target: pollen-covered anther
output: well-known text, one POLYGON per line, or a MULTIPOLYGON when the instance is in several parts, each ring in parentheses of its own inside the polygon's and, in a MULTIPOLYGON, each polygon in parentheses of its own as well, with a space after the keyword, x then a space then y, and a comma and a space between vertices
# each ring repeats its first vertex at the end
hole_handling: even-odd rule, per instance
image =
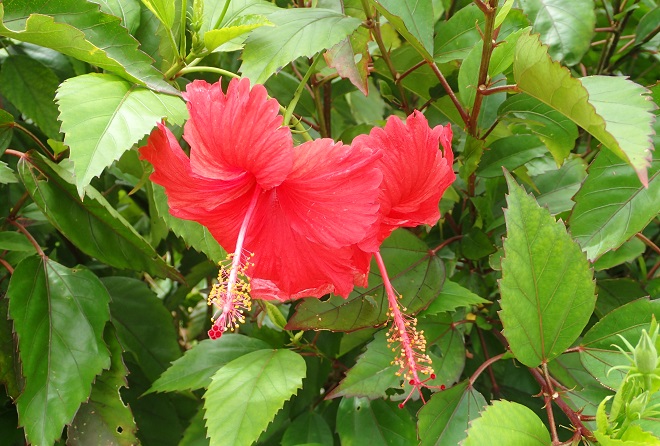
POLYGON ((227 330, 234 331, 240 324, 245 322, 245 312, 251 311, 250 284, 246 272, 251 265, 250 260, 254 254, 249 253, 245 254, 241 253, 238 259, 233 254, 229 254, 226 260, 219 262, 220 269, 217 280, 208 296, 208 304, 216 306, 217 310, 212 319, 214 323, 208 334, 211 339, 217 339, 227 330))
POLYGON ((389 328, 387 340, 392 351, 399 353, 392 363, 399 366, 398 375, 404 376, 406 380, 414 382, 414 385, 419 386, 428 380, 419 380, 418 374, 433 375, 432 360, 425 352, 427 344, 423 332, 416 329, 417 321, 415 318, 402 314, 405 321, 402 325, 406 328, 397 328, 395 323, 389 328))

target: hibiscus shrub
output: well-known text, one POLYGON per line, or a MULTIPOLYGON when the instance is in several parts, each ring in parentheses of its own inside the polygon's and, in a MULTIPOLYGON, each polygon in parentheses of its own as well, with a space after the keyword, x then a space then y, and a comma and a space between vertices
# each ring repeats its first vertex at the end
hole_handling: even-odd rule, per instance
POLYGON ((660 247, 660 157, 658 133, 660 9, 656 1, 528 0, 175 0, 6 0, 0 4, 0 228, 0 381, 4 389, 0 414, 0 443, 46 445, 403 445, 660 444, 660 247))

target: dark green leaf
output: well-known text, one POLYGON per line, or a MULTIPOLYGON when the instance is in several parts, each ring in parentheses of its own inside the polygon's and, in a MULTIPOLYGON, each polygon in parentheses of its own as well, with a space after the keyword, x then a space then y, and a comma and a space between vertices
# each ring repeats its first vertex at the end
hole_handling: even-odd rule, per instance
POLYGON ((195 415, 190 422, 184 433, 182 440, 179 442, 178 446, 209 446, 209 439, 207 438, 207 434, 203 416, 204 412, 202 407, 195 415))
POLYGON ((431 303, 428 307, 418 314, 421 318, 440 313, 454 311, 458 308, 463 307, 467 307, 480 304, 489 303, 489 301, 480 297, 469 290, 450 280, 446 280, 439 295, 431 303))
POLYGON ((181 356, 173 321, 171 315, 154 293, 147 287, 145 283, 132 278, 115 276, 103 278, 103 283, 109 292, 112 299, 110 309, 119 340, 124 350, 132 354, 146 376, 152 382, 166 370, 170 364, 181 356))
POLYGON ((533 97, 523 94, 518 94, 508 98, 500 107, 499 112, 504 122, 509 122, 517 124, 522 123, 544 143, 553 156, 557 164, 561 164, 573 148, 578 135, 577 126, 568 118, 556 110, 533 97))
POLYGON ((551 445, 550 434, 541 419, 529 408, 520 404, 503 400, 495 401, 482 412, 481 416, 471 423, 466 440, 462 444, 466 446, 498 446, 503 444, 532 446, 536 445, 543 446, 551 445))
POLYGON ((422 446, 438 446, 459 444, 466 436, 470 422, 479 416, 482 409, 487 404, 483 396, 471 386, 468 381, 464 381, 445 391, 434 394, 430 400, 420 411, 418 415, 418 428, 422 446))
POLYGON ((328 424, 322 416, 314 412, 306 412, 296 418, 286 431, 282 439, 281 446, 288 446, 309 445, 316 444, 326 446, 332 446, 334 443, 332 432, 328 424))
POLYGON ((656 7, 652 9, 639 20, 635 34, 635 43, 638 44, 642 43, 651 33, 656 32, 659 22, 660 24, 660 6, 656 6, 656 7))
POLYGON ((660 211, 660 153, 654 152, 654 160, 649 170, 649 179, 648 188, 641 186, 634 170, 609 151, 601 151, 588 169, 589 175, 574 198, 575 206, 569 220, 571 232, 591 261, 595 260, 608 251, 617 248, 646 226, 660 211))
POLYGON ((16 402, 19 414, 20 425, 24 427, 28 441, 34 444, 52 444, 60 437, 65 424, 70 423, 80 404, 89 397, 94 377, 110 365, 109 354, 103 340, 103 329, 110 316, 108 308, 109 295, 97 277, 87 270, 67 268, 53 261, 39 257, 29 257, 19 264, 12 275, 8 291, 10 313, 18 339, 25 386, 21 395, 16 402))
POLYGON ((574 157, 565 162, 560 169, 549 171, 534 177, 533 180, 540 194, 536 197, 539 205, 547 207, 552 215, 573 209, 574 203, 571 199, 579 189, 586 176, 586 164, 582 158, 578 157, 574 157))
POLYGON ((432 3, 428 1, 410 0, 371 0, 379 11, 416 50, 426 59, 430 59, 433 52, 433 8, 432 3))
POLYGON ((121 19, 121 23, 132 35, 136 30, 140 23, 140 0, 89 0, 99 4, 102 11, 108 14, 111 14, 121 19))
MULTIPOLYGON (((383 242, 380 251, 395 289, 402 295, 401 304, 406 307, 408 314, 414 314, 427 306, 438 295, 445 277, 444 266, 438 257, 430 255, 426 244, 406 230, 399 229, 383 242)), ((388 302, 377 266, 374 261, 371 266, 368 289, 364 291, 354 291, 347 300, 333 295, 327 302, 316 299, 306 299, 296 307, 296 311, 287 324, 288 330, 309 329, 326 329, 340 331, 349 331, 382 325, 387 321, 388 302)))
POLYGON ((375 335, 373 340, 368 344, 365 352, 359 356, 355 365, 349 369, 344 379, 328 394, 327 398, 348 397, 363 397, 374 399, 386 397, 386 391, 390 388, 400 387, 402 378, 396 375, 399 366, 392 364, 395 354, 391 350, 387 341, 387 330, 381 330, 375 335))
POLYGON ((188 390, 194 390, 207 387, 211 382, 212 376, 222 367, 229 362, 253 351, 269 348, 268 344, 258 339, 235 334, 226 334, 217 340, 205 339, 185 353, 183 357, 176 360, 154 383, 149 392, 164 392, 188 390))
POLYGON ((268 19, 275 24, 275 28, 260 28, 253 31, 245 44, 245 49, 242 56, 243 62, 240 69, 244 76, 250 78, 255 83, 263 83, 273 74, 292 61, 302 56, 310 57, 321 50, 330 48, 352 33, 360 24, 360 20, 340 14, 330 10, 311 8, 295 8, 276 12, 269 15, 268 19))
POLYGON ((35 248, 26 237, 23 233, 8 231, 0 232, 0 250, 21 251, 31 252, 35 252, 35 248))
POLYGON ((438 63, 444 63, 458 59, 464 59, 477 42, 481 40, 480 34, 478 28, 482 27, 485 20, 484 15, 475 4, 471 4, 456 12, 448 21, 439 23, 434 43, 434 60, 438 63))
POLYGON ((542 156, 546 153, 546 147, 536 136, 531 135, 519 134, 499 139, 490 144, 490 150, 485 151, 478 168, 476 172, 479 177, 494 178, 502 175, 502 166, 509 170, 513 170, 525 164, 535 158, 542 156))
POLYGON ((294 395, 302 386, 302 381, 306 373, 305 362, 301 356, 288 350, 259 350, 240 357, 228 363, 216 373, 204 397, 205 419, 211 446, 232 444, 238 446, 250 446, 266 428, 286 401, 294 395))
POLYGON ((650 295, 641 286, 638 281, 627 278, 620 278, 616 279, 605 279, 597 281, 597 291, 598 297, 595 312, 598 317, 602 319, 608 313, 632 301, 650 295))
POLYGON ((17 183, 18 181, 13 169, 9 167, 6 163, 0 161, 0 184, 4 184, 17 183))
POLYGON ((48 68, 39 62, 27 56, 20 55, 6 57, 2 64, 0 72, 0 92, 27 117, 34 121, 47 136, 54 139, 60 139, 59 132, 60 126, 57 120, 57 109, 53 100, 59 81, 58 77, 48 68))
POLYGON ((413 418, 407 410, 399 409, 395 402, 379 399, 371 401, 366 398, 343 398, 339 405, 337 416, 337 432, 341 440, 341 444, 347 446, 355 446, 363 444, 366 440, 370 446, 408 446, 416 443, 417 437, 413 418))
POLYGON ((529 367, 535 367, 558 356, 576 340, 592 314, 595 303, 595 284, 590 266, 580 248, 570 237, 561 221, 557 222, 546 209, 539 207, 535 200, 507 174, 509 193, 507 200, 508 208, 505 212, 507 237, 504 243, 505 257, 502 261, 502 277, 500 284, 502 310, 500 314, 505 335, 516 358, 529 367))
POLYGON ((455 325, 452 313, 442 313, 418 319, 418 329, 423 332, 427 342, 426 352, 432 360, 432 367, 436 377, 427 382, 428 386, 439 388, 443 385, 449 387, 458 381, 465 367, 466 360, 464 334, 462 330, 455 325))
POLYGON ((553 58, 570 66, 577 64, 585 53, 589 50, 594 31, 596 20, 595 8, 592 0, 520 0, 522 8, 532 22, 534 31, 540 33, 541 41, 549 47, 548 51, 553 58))
POLYGON ((615 250, 607 252, 594 263, 594 267, 595 271, 599 271, 611 268, 627 262, 631 262, 643 254, 646 249, 646 245, 639 238, 632 238, 615 250))
MULTIPOLYGON (((20 365, 17 348, 17 341, 12 328, 12 322, 9 318, 8 309, 9 311, 9 299, 6 295, 0 298, 0 385, 4 386, 6 390, 6 394, 14 400, 19 397, 22 385, 20 381, 22 378, 20 372, 20 365)), ((15 422, 13 428, 18 424, 15 422)))
POLYGON ((652 314, 660 320, 660 300, 639 299, 613 310, 604 317, 587 332, 580 343, 580 357, 584 366, 594 378, 606 386, 615 389, 620 385, 627 371, 619 370, 609 372, 612 367, 620 365, 630 365, 630 359, 613 346, 614 343, 625 350, 628 350, 618 335, 623 336, 633 347, 639 340, 642 329, 649 330, 652 314))
POLYGON ((135 435, 137 428, 130 409, 122 400, 119 389, 126 386, 126 376, 128 371, 122 360, 122 349, 117 339, 113 326, 108 326, 105 332, 104 339, 111 352, 111 365, 109 370, 105 370, 96 380, 92 388, 90 399, 80 407, 72 423, 67 430, 67 445, 78 446, 84 446, 92 444, 104 444, 116 446, 129 446, 137 444, 137 439, 135 435))
POLYGON ((214 262, 219 262, 227 257, 227 253, 224 250, 212 236, 207 228, 198 223, 193 221, 180 219, 171 215, 167 203, 167 198, 163 187, 154 183, 152 183, 154 204, 158 215, 176 235, 182 238, 188 245, 205 254, 214 262))
POLYGON ((19 160, 19 174, 33 200, 53 225, 82 251, 109 265, 121 268, 131 268, 138 271, 144 271, 157 276, 180 279, 178 272, 168 265, 155 251, 106 200, 100 193, 91 187, 87 188, 86 196, 82 201, 79 197, 71 174, 58 165, 52 163, 36 153, 32 152, 27 157, 19 160))
POLYGON ((91 181, 154 128, 164 118, 173 123, 181 126, 187 117, 187 110, 182 100, 177 97, 160 94, 145 88, 138 87, 114 75, 93 73, 68 79, 59 87, 56 99, 59 105, 62 130, 65 134, 64 142, 70 147, 70 158, 74 164, 75 180, 78 191, 81 196, 84 189, 91 181))
POLYGON ((0 154, 4 153, 5 149, 8 147, 11 142, 13 136, 14 118, 12 115, 4 110, 0 109, 0 154))
POLYGON ((176 90, 164 80, 162 74, 151 66, 152 59, 138 49, 138 43, 120 23, 120 18, 99 11, 99 5, 82 0, 71 0, 28 2, 20 0, 5 0, 0 7, 0 35, 50 48, 119 75, 130 81, 145 85, 157 91, 170 94, 179 94, 176 90))

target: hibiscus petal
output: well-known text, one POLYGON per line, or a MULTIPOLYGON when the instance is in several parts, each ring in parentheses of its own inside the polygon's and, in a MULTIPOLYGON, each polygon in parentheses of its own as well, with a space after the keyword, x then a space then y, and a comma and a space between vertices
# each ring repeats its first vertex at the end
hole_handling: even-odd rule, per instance
POLYGON ((388 119, 385 128, 374 128, 369 135, 360 135, 353 141, 353 145, 358 148, 367 147, 384 151, 379 164, 384 176, 379 195, 381 222, 375 229, 377 238, 380 242, 399 226, 413 227, 422 224, 435 224, 440 217, 438 204, 443 193, 456 178, 452 169, 453 155, 451 148, 451 127, 437 126, 431 130, 423 113, 416 111, 407 118, 405 123, 397 117, 392 116, 388 119), (445 154, 438 150, 439 142, 443 146, 445 154))
POLYGON ((192 171, 204 177, 228 180, 247 171, 252 174, 262 189, 267 190, 280 184, 290 171, 293 161, 293 140, 288 127, 282 127, 282 117, 279 113, 279 105, 275 99, 268 99, 266 89, 261 85, 256 85, 250 89, 249 79, 232 79, 228 86, 226 95, 222 90, 220 82, 209 84, 204 81, 197 80, 188 85, 184 98, 188 101, 190 117, 185 126, 184 137, 191 147, 191 163, 192 171))
POLYGON ((383 177, 376 165, 381 153, 367 148, 358 149, 327 139, 320 139, 304 143, 294 148, 295 159, 292 170, 285 182, 276 189, 279 202, 292 228, 300 237, 304 237, 316 243, 335 248, 351 245, 363 239, 366 231, 376 220, 379 206, 377 202, 378 189, 383 177))
POLYGON ((254 177, 245 173, 228 181, 202 177, 192 172, 189 159, 184 153, 174 135, 164 125, 159 124, 148 139, 147 145, 139 149, 141 158, 149 161, 155 168, 149 179, 164 187, 167 196, 171 214, 179 218, 196 221, 208 227, 212 234, 226 250, 233 251, 237 236, 255 185, 254 177))

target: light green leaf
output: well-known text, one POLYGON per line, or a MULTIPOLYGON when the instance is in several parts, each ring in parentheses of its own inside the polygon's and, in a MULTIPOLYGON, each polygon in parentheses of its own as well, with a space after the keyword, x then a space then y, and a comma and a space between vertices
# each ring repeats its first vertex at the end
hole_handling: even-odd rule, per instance
POLYGON ((466 446, 497 446, 505 444, 509 445, 542 446, 548 446, 552 444, 549 432, 540 418, 530 409, 520 404, 503 400, 497 400, 484 410, 479 418, 475 419, 468 430, 466 439, 461 445, 466 446))
POLYGON ((76 446, 84 446, 92 444, 104 444, 116 446, 130 446, 139 443, 135 435, 137 430, 130 408, 124 403, 120 394, 120 388, 127 386, 126 378, 128 371, 122 360, 122 348, 117 339, 113 326, 108 326, 104 335, 104 339, 111 352, 111 365, 109 370, 105 370, 96 380, 93 386, 89 401, 81 405, 72 423, 67 430, 67 445, 76 446))
POLYGON ((630 360, 612 344, 615 344, 627 351, 626 346, 618 335, 623 336, 633 347, 639 340, 643 328, 649 331, 652 315, 655 315, 656 319, 660 318, 660 300, 639 299, 615 309, 606 315, 585 334, 580 344, 581 350, 579 356, 586 370, 603 385, 614 389, 618 388, 626 374, 625 370, 613 370, 610 374, 610 370, 613 366, 624 365, 630 365, 630 360))
POLYGON ((474 103, 478 86, 478 81, 479 69, 483 46, 483 42, 480 41, 476 43, 461 64, 459 71, 458 78, 459 91, 461 102, 467 108, 471 109, 474 103))
POLYGON ((93 73, 68 79, 59 87, 56 99, 59 105, 62 130, 65 134, 65 143, 70 147, 78 192, 82 195, 84 189, 93 178, 101 174, 104 169, 117 160, 146 134, 150 132, 162 118, 167 118, 170 122, 181 125, 187 117, 187 110, 181 98, 161 94, 134 85, 114 75, 93 73))
POLYGON ((19 0, 6 0, 0 6, 0 35, 53 49, 70 56, 116 74, 130 81, 145 85, 154 90, 170 94, 180 94, 163 79, 163 75, 151 65, 152 59, 138 49, 138 43, 120 23, 120 18, 99 11, 99 5, 82 0, 62 0, 55 2, 41 2, 41 8, 35 11, 32 3, 19 0))
POLYGON ((224 44, 236 38, 262 26, 273 26, 273 23, 268 20, 265 16, 261 15, 249 14, 251 15, 243 15, 238 17, 229 23, 225 27, 208 31, 204 35, 204 44, 208 51, 212 51, 224 44))
POLYGON ((332 431, 323 417, 317 413, 307 411, 295 419, 287 429, 282 437, 281 446, 319 445, 324 446, 328 445, 332 446, 334 443, 332 431))
POLYGON ((650 179, 647 188, 640 185, 632 168, 609 151, 601 151, 588 169, 589 175, 574 198, 575 206, 569 220, 571 232, 586 253, 588 258, 593 261, 605 253, 618 247, 644 228, 660 211, 660 153, 654 153, 654 160, 649 170, 650 179))
POLYGON ((420 318, 440 313, 454 311, 458 308, 463 307, 467 307, 475 305, 489 303, 489 301, 480 297, 457 283, 450 280, 446 280, 439 295, 434 299, 428 307, 419 313, 420 318))
POLYGON ((211 382, 212 376, 224 365, 242 356, 257 350, 267 349, 270 345, 258 339, 236 334, 225 334, 218 340, 205 339, 189 350, 180 358, 173 362, 171 366, 154 382, 148 393, 155 392, 167 392, 189 390, 194 390, 207 387, 211 382))
POLYGON ((494 23, 494 28, 496 29, 503 23, 512 7, 514 3, 514 0, 506 0, 504 4, 500 7, 497 13, 494 23))
POLYGON ((487 178, 494 178, 502 175, 502 166, 509 170, 513 170, 525 164, 535 158, 543 156, 546 152, 546 147, 536 136, 532 135, 519 134, 496 140, 490 144, 490 150, 486 151, 482 157, 476 172, 477 176, 487 178))
POLYGON ((186 244, 207 255, 212 261, 217 263, 226 258, 227 253, 212 236, 207 228, 200 224, 193 221, 180 219, 171 215, 167 203, 167 198, 163 187, 154 183, 152 183, 155 208, 159 216, 175 234, 184 240, 186 244))
POLYGON ((550 59, 545 48, 538 40, 538 36, 525 33, 519 38, 514 61, 514 77, 520 90, 541 101, 563 114, 590 133, 621 158, 631 164, 644 185, 648 184, 647 169, 650 163, 652 147, 650 136, 653 131, 652 125, 654 104, 649 100, 644 88, 624 78, 604 76, 596 76, 580 80, 573 78, 568 70, 550 59))
POLYGON ((444 63, 459 59, 463 59, 468 55, 470 51, 481 38, 479 32, 479 28, 483 28, 483 24, 485 20, 484 15, 475 4, 471 3, 458 11, 446 22, 440 24, 434 40, 434 60, 438 63, 444 63))
POLYGON ((427 404, 423 406, 418 415, 418 428, 422 446, 458 445, 466 436, 470 422, 480 416, 480 412, 487 404, 483 396, 471 386, 468 381, 464 381, 442 392, 435 393, 427 404))
POLYGON ((169 29, 171 29, 173 25, 175 16, 175 2, 170 0, 142 0, 142 3, 169 29))
POLYGON ((321 50, 330 48, 352 33, 361 24, 361 20, 343 15, 330 10, 311 8, 297 8, 274 12, 267 17, 277 28, 260 28, 253 31, 247 39, 242 57, 243 61, 240 70, 244 76, 250 78, 255 83, 263 83, 273 74, 292 61, 302 56, 310 57, 321 50))
POLYGON ((216 373, 204 397, 205 419, 211 446, 231 444, 237 446, 250 446, 266 428, 286 401, 294 395, 298 389, 302 388, 302 380, 307 372, 305 362, 301 356, 289 350, 258 350, 231 361, 216 373))
POLYGON ((138 271, 144 271, 156 276, 181 280, 180 274, 165 262, 147 242, 137 232, 107 201, 99 192, 88 186, 86 197, 82 201, 78 196, 71 174, 59 165, 54 164, 35 152, 28 152, 27 157, 20 159, 18 166, 19 175, 35 203, 51 223, 56 228, 83 252, 109 265, 119 268, 129 268, 138 271))
POLYGON ((577 244, 570 237, 561 221, 557 222, 546 209, 541 208, 532 197, 507 174, 509 193, 507 200, 508 208, 505 212, 507 235, 504 245, 505 257, 502 261, 502 277, 500 281, 501 301, 501 318, 505 335, 516 358, 528 367, 535 367, 558 356, 576 340, 592 314, 595 304, 593 273, 584 255, 577 244))
POLYGON ((540 193, 537 197, 537 201, 540 206, 544 206, 548 208, 551 214, 555 215, 572 209, 574 205, 572 198, 579 189, 586 176, 586 164, 582 158, 578 157, 574 157, 565 162, 560 169, 549 171, 533 177, 533 180, 540 193))
POLYGON ((0 73, 0 92, 26 116, 32 120, 50 138, 59 139, 59 124, 57 120, 57 110, 53 100, 59 81, 54 72, 41 63, 26 55, 8 56, 2 63, 0 73))
POLYGON ((387 341, 387 330, 381 330, 375 334, 373 341, 368 344, 365 352, 359 356, 354 366, 349 369, 344 379, 328 394, 327 399, 341 397, 365 397, 370 399, 385 398, 387 389, 400 387, 402 378, 396 375, 399 367, 392 364, 395 354, 391 350, 387 341))
POLYGON ((414 420, 408 411, 399 409, 397 403, 380 399, 370 401, 366 398, 342 398, 337 413, 336 429, 341 441, 341 446, 359 446, 364 444, 366 440, 370 446, 408 446, 417 443, 414 420))
POLYGON ((24 429, 29 443, 42 445, 53 444, 61 435, 63 427, 72 420, 81 403, 89 397, 94 377, 110 366, 109 354, 103 339, 104 326, 110 317, 108 307, 109 295, 97 277, 89 271, 82 269, 69 269, 51 260, 35 256, 26 258, 16 268, 11 278, 7 295, 9 299, 9 310, 18 339, 22 370, 25 381, 23 392, 16 402, 19 415, 19 423, 24 429))
POLYGON ((433 36, 434 32, 433 27, 433 9, 432 2, 415 0, 371 0, 378 10, 396 29, 425 59, 430 60, 433 53, 433 36))
POLYGON ((540 34, 542 42, 549 46, 548 51, 553 58, 570 66, 577 64, 588 50, 593 36, 596 19, 594 0, 521 0, 522 9, 533 23, 533 30, 540 34))
POLYGON ((633 238, 615 250, 609 251, 607 252, 594 263, 594 267, 595 271, 599 271, 608 269, 622 264, 627 262, 631 262, 644 253, 646 249, 646 245, 638 238, 633 238))
MULTIPOLYGON (((251 15, 262 15, 267 17, 272 12, 280 11, 282 10, 270 2, 262 0, 231 0, 228 5, 225 0, 204 0, 204 19, 200 32, 203 36, 207 32, 214 29, 219 29, 227 26, 232 22, 240 19, 241 17, 251 15), (221 17, 226 5, 227 7, 224 17, 221 17)), ((218 51, 233 51, 242 50, 244 42, 247 38, 249 34, 243 34, 217 48, 218 51)))
POLYGON ((170 364, 181 356, 174 323, 172 316, 162 302, 142 281, 127 277, 115 276, 102 278, 102 282, 112 297, 110 309, 119 340, 124 350, 131 353, 148 379, 152 382, 166 370, 170 364))
MULTIPOLYGON (((394 288, 403 296, 400 301, 401 305, 407 308, 407 314, 414 314, 427 306, 440 292, 445 275, 444 266, 437 256, 430 256, 428 246, 416 236, 403 229, 399 229, 383 242, 380 250, 394 288)), ((377 266, 372 260, 369 278, 369 288, 351 292, 347 300, 335 295, 326 301, 315 299, 304 299, 296 308, 295 314, 290 318, 286 328, 290 330, 311 329, 325 329, 341 331, 351 331, 381 325, 388 320, 388 301, 377 266)))
POLYGON ((526 125, 529 130, 540 138, 551 153, 557 164, 561 165, 573 148, 578 135, 577 126, 568 118, 551 107, 533 97, 523 94, 518 94, 508 98, 499 108, 499 113, 504 122, 526 125))
POLYGON ((101 11, 115 16, 120 18, 122 26, 128 29, 131 34, 134 34, 140 24, 140 0, 88 0, 100 5, 101 11))
POLYGON ((4 184, 17 183, 18 181, 13 169, 8 166, 5 162, 0 161, 0 184, 4 184))

